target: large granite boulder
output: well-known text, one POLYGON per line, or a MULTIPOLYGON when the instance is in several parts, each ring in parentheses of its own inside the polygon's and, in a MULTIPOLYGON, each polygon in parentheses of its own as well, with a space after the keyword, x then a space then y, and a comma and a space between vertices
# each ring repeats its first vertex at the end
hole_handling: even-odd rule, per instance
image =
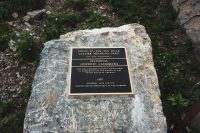
POLYGON ((194 50, 197 58, 200 62, 200 0, 173 0, 172 3, 172 4, 174 8, 178 13, 178 17, 177 19, 181 26, 182 24, 184 28, 185 28, 187 33, 194 43, 195 45, 194 44, 195 49, 194 50))
POLYGON ((40 64, 36 72, 32 87, 32 92, 29 100, 24 123, 24 132, 27 133, 84 133, 167 133, 167 128, 165 116, 163 115, 157 76, 154 66, 152 55, 151 41, 146 32, 144 27, 138 24, 130 24, 115 28, 105 28, 89 30, 82 30, 68 33, 64 35, 63 34, 59 40, 50 41, 44 44, 44 48, 41 54, 40 64), (134 90, 134 96, 85 96, 67 97, 68 89, 67 87, 68 83, 69 52, 69 48, 73 46, 78 47, 119 47, 121 46, 126 47, 130 65, 130 70, 132 81, 131 80, 134 90))

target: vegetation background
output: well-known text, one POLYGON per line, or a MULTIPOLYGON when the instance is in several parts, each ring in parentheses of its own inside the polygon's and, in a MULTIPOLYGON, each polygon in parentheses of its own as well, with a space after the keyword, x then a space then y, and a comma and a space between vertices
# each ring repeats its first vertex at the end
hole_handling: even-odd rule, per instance
MULTIPOLYGON (((91 1, 87 0, 65 0, 60 8, 51 8, 51 14, 46 13, 38 20, 33 20, 27 23, 34 26, 39 23, 39 30, 27 31, 22 28, 8 24, 8 22, 13 22, 24 23, 22 16, 23 17, 29 11, 45 8, 50 5, 44 0, 0 0, 0 49, 1 55, 9 53, 15 55, 12 61, 18 60, 20 64, 31 67, 33 71, 29 72, 27 77, 28 81, 20 87, 21 92, 15 97, 11 97, 4 98, 1 94, 0 109, 0 133, 19 133, 23 132, 23 122, 27 101, 30 95, 31 89, 31 83, 36 69, 39 62, 39 53, 43 47, 43 43, 49 40, 59 38, 59 35, 72 31, 82 29, 87 29, 98 28, 106 26, 118 26, 129 23, 139 23, 145 26, 148 33, 152 41, 153 53, 154 61, 158 76, 161 93, 161 97, 163 105, 164 113, 167 119, 169 133, 177 123, 191 107, 196 100, 200 98, 200 63, 195 58, 192 51, 193 45, 183 29, 175 21, 177 16, 176 12, 172 8, 170 0, 95 0, 91 1), (16 51, 11 51, 9 44, 12 39, 15 43, 16 51), (11 16, 15 11, 19 16, 17 20, 16 20, 11 16), (36 33, 39 31, 40 36, 37 38, 30 33, 34 32, 36 33)), ((0 92, 3 92, 7 95, 6 91, 10 92, 3 87, 7 82, 0 81, 0 92)), ((189 127, 185 132, 195 132, 195 130, 189 127)), ((6 63, 0 66, 6 69, 6 63)), ((0 77, 2 78, 3 69, 0 77)), ((19 84, 17 81, 15 84, 19 84)), ((8 74, 8 79, 10 78, 8 74)))

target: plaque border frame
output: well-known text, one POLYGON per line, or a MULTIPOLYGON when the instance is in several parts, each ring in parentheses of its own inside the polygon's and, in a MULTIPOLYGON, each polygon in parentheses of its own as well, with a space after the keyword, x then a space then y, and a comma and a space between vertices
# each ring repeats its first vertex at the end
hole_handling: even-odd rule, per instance
POLYGON ((134 95, 131 74, 129 70, 130 70, 130 63, 128 58, 127 49, 127 48, 122 46, 120 47, 119 46, 117 47, 90 47, 83 46, 79 47, 69 47, 69 65, 67 77, 68 80, 66 81, 68 81, 67 88, 68 89, 67 94, 69 96, 105 96, 103 95, 107 96, 124 95, 134 95), (97 48, 124 48, 125 52, 126 59, 127 63, 127 67, 128 71, 130 84, 131 90, 131 92, 114 93, 71 93, 71 78, 72 62, 72 56, 73 52, 72 54, 73 49, 92 49, 95 48, 93 49, 97 48))

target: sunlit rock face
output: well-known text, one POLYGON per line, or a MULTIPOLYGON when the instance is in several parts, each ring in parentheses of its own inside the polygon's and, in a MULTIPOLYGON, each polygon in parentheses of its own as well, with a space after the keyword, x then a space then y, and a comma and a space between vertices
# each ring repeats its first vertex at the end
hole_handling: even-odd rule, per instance
POLYGON ((120 27, 112 28, 105 28, 89 30, 83 30, 72 32, 62 35, 60 39, 50 41, 44 44, 44 48, 41 54, 40 64, 36 72, 32 87, 32 92, 29 100, 24 123, 24 133, 41 133, 45 132, 52 133, 130 133, 167 133, 166 119, 163 115, 157 76, 154 66, 152 55, 151 41, 146 32, 144 27, 138 24, 129 24, 120 27), (127 51, 127 57, 130 65, 129 68, 131 79, 132 87, 134 91, 134 96, 129 96, 125 95, 121 96, 77 96, 75 97, 67 95, 68 91, 69 78, 69 63, 70 55, 69 53, 70 47, 126 47, 127 51))

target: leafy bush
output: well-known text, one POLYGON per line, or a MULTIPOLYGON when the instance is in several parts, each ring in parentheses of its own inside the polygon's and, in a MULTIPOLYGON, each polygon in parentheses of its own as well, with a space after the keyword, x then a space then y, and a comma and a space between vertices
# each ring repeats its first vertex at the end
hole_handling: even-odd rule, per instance
POLYGON ((20 32, 20 33, 19 37, 16 37, 16 44, 18 56, 24 61, 33 62, 33 61, 37 61, 39 57, 39 55, 40 49, 38 44, 37 43, 30 34, 29 32, 20 32))
POLYGON ((77 23, 81 21, 80 13, 71 13, 65 14, 67 13, 63 13, 56 16, 53 16, 47 17, 46 22, 46 26, 44 30, 44 39, 45 41, 57 38, 62 34, 65 32, 69 31, 67 30, 72 30, 76 28, 77 27, 77 23))
POLYGON ((43 35, 44 37, 44 41, 46 41, 60 37, 58 36, 65 31, 65 28, 62 21, 61 22, 60 18, 56 17, 48 17, 46 20, 46 24, 43 35))
POLYGON ((43 36, 45 41, 57 38, 62 34, 68 31, 72 31, 78 29, 95 28, 99 27, 103 25, 103 18, 99 15, 96 13, 95 13, 92 11, 83 10, 82 12, 64 13, 54 16, 47 17, 46 22, 46 26, 44 30, 43 36))
POLYGON ((170 102, 169 103, 173 109, 174 110, 178 112, 182 112, 180 111, 182 110, 188 106, 188 100, 184 98, 183 97, 181 93, 177 93, 173 94, 166 99, 170 102))

